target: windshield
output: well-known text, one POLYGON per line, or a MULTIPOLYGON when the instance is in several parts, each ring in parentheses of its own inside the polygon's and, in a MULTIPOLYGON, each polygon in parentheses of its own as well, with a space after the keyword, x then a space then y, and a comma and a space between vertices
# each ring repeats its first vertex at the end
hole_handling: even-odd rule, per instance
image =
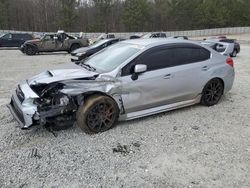
POLYGON ((116 68, 129 58, 141 50, 141 46, 125 43, 119 43, 121 44, 116 44, 104 49, 105 50, 103 50, 92 56, 84 62, 84 64, 94 68, 97 72, 103 73, 105 72, 109 72, 115 69, 116 68))

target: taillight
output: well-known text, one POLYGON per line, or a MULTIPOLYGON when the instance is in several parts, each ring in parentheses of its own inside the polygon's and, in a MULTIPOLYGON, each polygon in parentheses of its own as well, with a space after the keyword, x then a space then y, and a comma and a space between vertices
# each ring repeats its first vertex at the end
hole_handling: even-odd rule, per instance
POLYGON ((232 58, 227 58, 227 59, 226 63, 232 67, 234 67, 234 63, 232 58))

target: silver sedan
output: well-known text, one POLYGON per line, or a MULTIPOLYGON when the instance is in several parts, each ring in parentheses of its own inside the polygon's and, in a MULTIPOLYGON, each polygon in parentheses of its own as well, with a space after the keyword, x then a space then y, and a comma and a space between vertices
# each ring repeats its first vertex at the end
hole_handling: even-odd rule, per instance
POLYGON ((20 124, 22 128, 28 128, 35 124, 44 125, 48 125, 55 129, 64 128, 70 126, 75 122, 85 131, 89 133, 96 133, 108 130, 114 126, 117 120, 128 120, 175 109, 199 103, 207 106, 211 106, 217 104, 223 95, 231 89, 234 81, 234 74, 233 59, 222 55, 207 46, 195 42, 180 40, 152 39, 139 39, 120 42, 97 53, 86 60, 63 69, 49 70, 20 83, 13 95, 9 105, 9 109, 20 124))

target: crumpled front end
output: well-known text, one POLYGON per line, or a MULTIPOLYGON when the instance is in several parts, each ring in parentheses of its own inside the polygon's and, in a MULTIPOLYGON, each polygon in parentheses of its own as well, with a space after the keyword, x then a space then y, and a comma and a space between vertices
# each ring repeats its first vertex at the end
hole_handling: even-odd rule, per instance
POLYGON ((63 127, 68 127, 72 126, 76 119, 76 113, 79 106, 84 104, 84 100, 90 95, 97 92, 102 93, 111 97, 117 102, 117 103, 122 113, 122 103, 120 94, 121 92, 121 83, 111 76, 96 76, 95 73, 88 73, 85 71, 80 71, 72 69, 62 70, 46 71, 18 85, 17 90, 13 93, 10 104, 8 106, 15 119, 19 122, 22 128, 28 128, 33 125, 46 125, 44 124, 57 125, 63 127))
POLYGON ((36 117, 37 107, 33 102, 35 98, 38 98, 37 94, 30 88, 27 82, 23 82, 19 84, 17 88, 13 94, 11 98, 11 101, 8 107, 10 110, 10 111, 14 117, 19 123, 22 129, 23 128, 28 128, 35 123, 36 120, 38 120, 38 117, 36 117))

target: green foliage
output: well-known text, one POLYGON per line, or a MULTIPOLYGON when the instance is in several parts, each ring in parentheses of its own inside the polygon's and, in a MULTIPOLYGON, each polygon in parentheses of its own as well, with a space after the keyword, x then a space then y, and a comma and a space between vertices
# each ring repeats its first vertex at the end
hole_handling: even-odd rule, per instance
POLYGON ((0 0, 0 29, 5 28, 8 26, 8 0, 0 0))
POLYGON ((147 0, 127 0, 125 4, 124 10, 123 21, 128 31, 142 31, 144 30, 144 26, 146 25, 149 14, 149 5, 147 0))
POLYGON ((69 31, 101 32, 154 31, 188 30, 195 29, 200 29, 224 27, 245 26, 250 26, 250 0, 0 0, 0 29, 15 29, 41 31, 54 31, 58 29, 69 31))
POLYGON ((59 23, 60 29, 68 30, 69 31, 77 17, 77 14, 76 9, 78 5, 78 1, 76 0, 60 0, 61 5, 59 13, 59 17, 58 21, 59 23))

